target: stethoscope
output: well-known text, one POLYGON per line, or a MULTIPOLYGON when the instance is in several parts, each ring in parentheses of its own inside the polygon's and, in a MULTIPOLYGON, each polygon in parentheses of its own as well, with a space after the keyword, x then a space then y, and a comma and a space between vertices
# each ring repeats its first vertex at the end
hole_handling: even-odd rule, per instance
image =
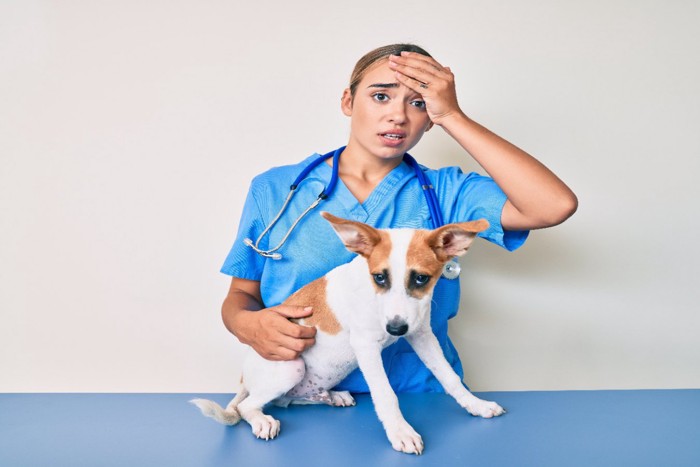
MULTIPOLYGON (((244 239, 244 243, 263 257, 279 260, 283 256, 277 251, 282 248, 293 231, 306 214, 315 208, 333 192, 339 178, 338 171, 340 154, 346 147, 341 147, 336 150, 320 156, 307 165, 297 177, 290 187, 290 190, 279 212, 259 236, 255 243, 249 238, 244 239), (313 169, 331 157, 333 158, 331 179, 318 196, 298 217, 293 223, 285 235, 275 247, 268 250, 260 250, 260 242, 264 237, 274 226, 285 212, 299 185, 313 169)), ((444 222, 434 188, 417 162, 413 157, 406 153, 403 157, 403 161, 407 163, 414 171, 423 191, 429 209, 431 222, 433 229, 443 226, 444 222)), ((455 259, 447 262, 443 268, 442 276, 448 279, 455 279, 460 275, 461 267, 455 259)))

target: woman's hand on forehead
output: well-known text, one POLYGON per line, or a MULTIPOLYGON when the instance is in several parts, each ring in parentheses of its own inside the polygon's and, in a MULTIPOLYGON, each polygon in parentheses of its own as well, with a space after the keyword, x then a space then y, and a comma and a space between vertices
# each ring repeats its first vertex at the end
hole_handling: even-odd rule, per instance
POLYGON ((440 125, 443 120, 451 115, 461 113, 456 96, 454 76, 449 67, 445 67, 432 58, 418 53, 410 52, 402 52, 401 56, 389 55, 389 67, 395 71, 395 75, 398 81, 422 96, 426 104, 426 109, 429 117, 433 123, 440 125))

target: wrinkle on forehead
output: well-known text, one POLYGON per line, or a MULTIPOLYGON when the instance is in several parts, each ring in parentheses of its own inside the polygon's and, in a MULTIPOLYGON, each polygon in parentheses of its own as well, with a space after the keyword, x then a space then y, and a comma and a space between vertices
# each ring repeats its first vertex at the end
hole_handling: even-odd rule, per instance
POLYGON ((388 57, 373 64, 364 74, 358 84, 358 89, 368 89, 378 85, 378 87, 385 88, 395 88, 405 90, 411 94, 420 95, 402 83, 396 81, 395 75, 395 71, 388 67, 388 57))

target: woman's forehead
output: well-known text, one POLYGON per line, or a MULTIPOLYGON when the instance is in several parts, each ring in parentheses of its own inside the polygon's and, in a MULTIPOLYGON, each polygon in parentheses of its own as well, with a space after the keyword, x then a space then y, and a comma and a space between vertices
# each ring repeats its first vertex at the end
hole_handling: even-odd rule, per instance
POLYGON ((369 67, 364 74, 359 84, 360 87, 365 88, 374 83, 398 83, 395 76, 395 72, 388 66, 388 58, 384 58, 376 62, 369 67))
POLYGON ((358 91, 362 90, 397 89, 404 92, 408 96, 421 95, 398 81, 394 70, 389 67, 388 57, 375 63, 368 68, 358 85, 358 91))

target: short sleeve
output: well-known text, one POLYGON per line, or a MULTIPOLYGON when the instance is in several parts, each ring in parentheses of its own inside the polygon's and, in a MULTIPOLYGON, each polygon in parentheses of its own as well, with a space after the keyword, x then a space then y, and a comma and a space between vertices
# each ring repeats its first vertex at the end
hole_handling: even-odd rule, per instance
MULTIPOLYGON (((236 238, 230 251, 221 269, 222 273, 239 278, 260 281, 266 260, 243 242, 248 238, 255 242, 264 229, 264 222, 258 202, 258 186, 257 179, 254 179, 249 190, 244 204, 236 238)), ((267 249, 266 245, 261 244, 261 249, 267 249)))
POLYGON ((514 250, 522 246, 529 235, 529 231, 504 231, 501 222, 501 215, 507 198, 505 194, 492 178, 475 173, 464 174, 459 167, 450 167, 437 171, 435 183, 445 214, 445 222, 461 222, 485 218, 491 226, 487 230, 479 234, 479 236, 510 251, 514 250))

